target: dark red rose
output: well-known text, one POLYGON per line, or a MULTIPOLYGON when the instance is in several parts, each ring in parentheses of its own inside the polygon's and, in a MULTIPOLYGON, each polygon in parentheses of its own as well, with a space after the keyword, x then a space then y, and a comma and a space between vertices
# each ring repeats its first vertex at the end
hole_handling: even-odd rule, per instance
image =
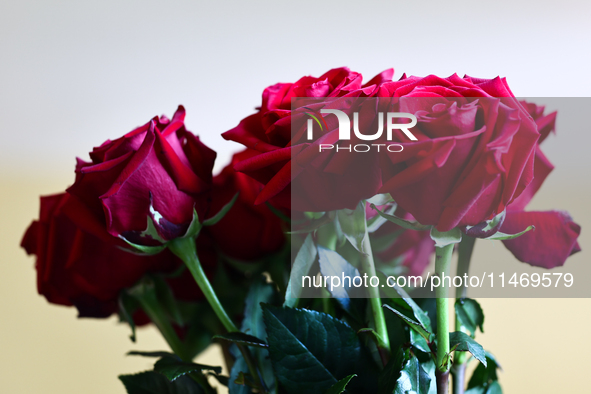
POLYGON ((154 256, 139 256, 122 250, 130 248, 125 242, 110 235, 89 208, 76 197, 66 193, 41 198, 40 219, 32 223, 24 235, 21 245, 25 248, 28 254, 35 254, 37 258, 36 263, 38 292, 51 303, 77 307, 80 317, 108 317, 117 310, 117 300, 121 290, 132 286, 144 275, 149 272, 168 272, 179 266, 180 262, 174 255, 167 250, 154 256))
MULTIPOLYGON (((292 140, 292 99, 297 97, 318 98, 344 98, 344 102, 334 101, 334 106, 347 105, 347 98, 370 97, 376 93, 380 85, 391 79, 394 70, 386 70, 363 85, 361 75, 346 68, 337 68, 329 71, 318 78, 304 77, 294 83, 280 83, 264 89, 261 108, 257 113, 242 120, 238 126, 224 133, 222 137, 242 144, 259 153, 235 163, 235 169, 248 175, 262 183, 263 187, 254 204, 270 201, 276 206, 301 211, 322 211, 346 208, 354 208, 361 199, 373 196, 381 186, 381 176, 377 154, 356 155, 338 154, 331 152, 318 153, 318 143, 338 138, 335 119, 328 119, 328 129, 311 143, 307 141, 292 140)), ((296 115, 304 121, 305 110, 301 107, 296 115)))
POLYGON ((184 235, 193 217, 193 208, 203 218, 207 213, 213 166, 216 153, 200 142, 199 138, 187 131, 184 125, 185 110, 181 105, 170 121, 165 117, 157 117, 115 141, 107 141, 89 154, 93 162, 85 162, 78 159, 76 183, 67 190, 93 210, 97 216, 104 218, 108 232, 115 236, 122 236, 134 243, 152 245, 184 235), (146 235, 148 217, 154 221, 157 235, 146 235))
POLYGON ((456 227, 473 226, 492 218, 505 210, 524 190, 532 182, 536 145, 540 135, 535 122, 510 91, 505 79, 479 79, 466 76, 462 79, 455 74, 444 79, 432 75, 424 78, 410 77, 394 82, 385 83, 380 86, 378 96, 398 98, 398 111, 412 113, 417 117, 418 123, 411 129, 418 141, 409 141, 402 138, 394 142, 404 146, 404 151, 394 154, 387 154, 388 159, 382 167, 383 185, 380 191, 390 193, 399 206, 411 214, 422 224, 433 225, 440 231, 448 231, 456 227))
POLYGON ((239 197, 228 213, 215 225, 205 229, 212 237, 219 250, 224 254, 230 257, 242 260, 254 260, 259 259, 279 250, 286 243, 285 230, 281 219, 264 204, 254 205, 256 199, 264 185, 246 175, 235 171, 233 167, 238 163, 258 155, 258 151, 246 150, 234 155, 230 164, 221 171, 213 180, 211 211, 215 213, 231 200, 235 194, 239 192, 239 197))

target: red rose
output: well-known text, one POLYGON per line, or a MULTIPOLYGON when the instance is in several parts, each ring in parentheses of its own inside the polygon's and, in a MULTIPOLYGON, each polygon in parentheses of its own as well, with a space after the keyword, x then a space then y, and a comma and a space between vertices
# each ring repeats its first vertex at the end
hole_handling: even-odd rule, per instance
POLYGON ((117 300, 121 289, 133 286, 146 272, 169 271, 179 266, 180 262, 174 255, 167 250, 155 256, 138 256, 122 249, 128 247, 124 241, 111 236, 92 212, 78 198, 66 193, 41 198, 40 219, 32 223, 25 234, 21 244, 29 254, 34 254, 38 257, 36 263, 38 292, 51 303, 77 307, 80 317, 108 317, 117 310, 117 300))
POLYGON ((211 234, 215 243, 223 254, 241 260, 252 260, 259 259, 279 250, 286 242, 282 220, 264 204, 254 206, 256 198, 263 186, 258 182, 246 175, 236 172, 233 167, 240 162, 256 156, 258 152, 251 150, 245 150, 233 156, 231 164, 224 168, 213 180, 211 212, 218 212, 238 191, 239 197, 228 213, 215 225, 202 230, 211 234))
POLYGON ((184 125, 185 109, 180 106, 171 121, 164 117, 156 118, 114 141, 107 141, 89 154, 93 162, 88 163, 78 159, 76 183, 67 190, 86 204, 99 216, 104 218, 108 232, 115 236, 122 236, 134 243, 151 245, 184 235, 193 217, 193 207, 197 210, 200 217, 204 217, 207 212, 212 169, 216 154, 200 142, 199 138, 187 131, 184 125), (157 235, 146 234, 148 217, 154 221, 157 235))
MULTIPOLYGON (((269 200, 276 206, 303 211, 322 211, 346 208, 354 208, 361 199, 373 196, 381 186, 380 168, 377 154, 361 155, 346 155, 327 152, 318 161, 318 148, 306 143, 293 143, 291 130, 292 114, 292 99, 296 97, 320 98, 325 97, 369 97, 375 94, 379 85, 391 79, 394 70, 387 70, 366 83, 362 85, 362 75, 346 68, 332 69, 320 77, 304 77, 294 83, 280 83, 264 89, 261 109, 255 114, 243 119, 237 127, 224 133, 223 138, 236 141, 257 152, 251 157, 239 161, 234 165, 237 171, 243 172, 262 183, 264 187, 256 199, 256 205, 269 200)), ((332 138, 339 133, 331 123, 330 128, 321 138, 332 138)))
POLYGON ((403 152, 387 155, 389 164, 382 167, 384 179, 381 192, 389 192, 400 207, 411 214, 422 224, 435 225, 439 231, 448 231, 455 227, 474 226, 504 211, 523 191, 532 180, 535 146, 540 135, 534 122, 522 106, 513 96, 504 79, 498 78, 489 80, 466 77, 462 78, 455 75, 444 79, 432 75, 424 78, 412 77, 384 84, 380 88, 379 97, 398 97, 399 111, 413 113, 417 118, 418 124, 411 130, 418 141, 409 142, 405 140, 395 141, 404 147, 403 152))

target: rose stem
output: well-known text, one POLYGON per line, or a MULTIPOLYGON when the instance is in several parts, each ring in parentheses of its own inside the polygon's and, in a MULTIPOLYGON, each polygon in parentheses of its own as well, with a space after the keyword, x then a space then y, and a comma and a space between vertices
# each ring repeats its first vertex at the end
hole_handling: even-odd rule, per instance
MULTIPOLYGON (((462 277, 469 273, 469 268, 472 254, 475 242, 475 238, 466 236, 464 235, 458 247, 458 258, 457 275, 462 277)), ((453 379, 453 390, 454 394, 464 394, 466 362, 468 354, 464 352, 458 352, 454 358, 454 364, 452 369, 453 379)), ((461 286, 456 289, 456 300, 459 300, 467 296, 467 286, 463 281, 461 286)), ((455 325, 455 331, 462 331, 462 325, 456 314, 455 325)))
MULTIPOLYGON (((336 231, 334 227, 334 222, 329 222, 331 223, 326 224, 318 229, 316 234, 318 239, 316 240, 318 245, 334 251, 337 245, 337 236, 336 231)), ((328 314, 334 316, 334 310, 331 303, 331 295, 329 291, 325 289, 322 289, 322 299, 323 311, 328 314)))
MULTIPOLYGON (((382 339, 381 347, 388 353, 390 352, 390 345, 386 322, 378 287, 368 286, 368 290, 376 331, 382 339)), ((365 237, 362 242, 361 263, 363 272, 371 278, 372 277, 377 276, 369 236, 366 229, 365 237)), ((385 360, 383 353, 381 358, 385 360)))
MULTIPOLYGON (((229 332, 238 332, 239 330, 232 321, 221 304, 206 275, 198 258, 196 247, 195 239, 191 237, 186 238, 176 238, 168 244, 169 249, 183 261, 188 268, 199 287, 218 318, 224 327, 229 332)), ((253 379, 259 378, 261 392, 266 393, 265 386, 263 379, 258 373, 251 355, 249 349, 242 345, 237 345, 243 355, 253 379)))
POLYGON ((185 361, 191 361, 190 355, 186 354, 184 347, 178 336, 167 317, 165 311, 157 298, 154 286, 151 280, 145 279, 133 288, 129 290, 129 294, 139 302, 143 310, 150 319, 156 326, 170 347, 173 352, 185 361))
POLYGON ((437 390, 438 394, 448 394, 449 360, 450 345, 449 340, 449 309, 448 288, 445 284, 444 280, 444 276, 449 277, 450 266, 454 245, 453 243, 442 247, 436 247, 436 258, 435 267, 436 275, 440 277, 442 284, 435 288, 437 319, 437 352, 436 356, 437 366, 436 374, 437 382, 437 390))

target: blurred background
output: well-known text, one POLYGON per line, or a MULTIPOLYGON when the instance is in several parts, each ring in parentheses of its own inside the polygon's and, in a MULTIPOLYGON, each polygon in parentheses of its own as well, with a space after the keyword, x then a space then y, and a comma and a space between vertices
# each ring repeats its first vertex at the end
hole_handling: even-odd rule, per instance
MULTIPOLYGON (((129 329, 112 318, 105 320, 76 319, 76 309, 50 305, 36 292, 34 262, 18 245, 26 227, 38 214, 38 195, 61 192, 74 181, 75 156, 87 159, 87 152, 109 138, 116 138, 159 114, 172 115, 178 104, 186 105, 188 128, 219 153, 216 169, 220 170, 240 147, 219 137, 260 104, 262 90, 273 83, 294 81, 304 75, 318 76, 333 67, 347 66, 369 78, 386 68, 395 67, 395 79, 406 74, 448 76, 455 72, 485 78, 505 75, 514 94, 521 97, 591 97, 591 80, 589 76, 591 27, 588 23, 591 4, 578 1, 406 2, 357 1, 229 2, 124 0, 76 1, 3 0, 0 4, 0 212, 0 391, 8 393, 125 393, 116 375, 150 369, 152 360, 124 356, 128 350, 163 350, 167 346, 154 329, 140 329, 136 345, 128 341, 129 329)), ((506 393, 584 392, 588 386, 587 357, 591 349, 589 299, 483 299, 486 333, 476 338, 498 358, 504 370, 499 379, 506 393)), ((581 121, 567 127, 559 112, 557 134, 549 138, 542 147, 556 168, 528 209, 567 209, 583 228, 580 243, 583 251, 567 261, 566 268, 588 264, 591 185, 589 181, 591 133, 586 123, 587 107, 574 111, 581 121)), ((498 243, 477 243, 474 259, 491 265, 514 258, 498 243)), ((212 346, 199 361, 214 364, 220 353, 212 346)))

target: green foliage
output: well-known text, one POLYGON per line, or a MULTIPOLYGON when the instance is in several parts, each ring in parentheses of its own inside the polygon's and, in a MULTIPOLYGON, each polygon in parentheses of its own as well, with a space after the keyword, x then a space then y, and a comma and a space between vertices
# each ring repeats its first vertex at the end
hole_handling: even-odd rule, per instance
POLYGON ((344 392, 347 386, 351 380, 352 379, 357 376, 356 374, 352 374, 342 379, 335 384, 328 390, 327 390, 325 394, 340 394, 344 392))
POLYGON ((478 302, 472 299, 464 298, 456 301, 455 308, 456 315, 461 324, 470 332, 472 337, 475 338, 476 330, 478 327, 482 333, 483 332, 484 314, 482 309, 478 302))
POLYGON ((455 349, 457 351, 468 351, 485 366, 487 365, 487 361, 485 352, 481 345, 476 342, 473 338, 462 332, 453 332, 449 334, 450 341, 450 345, 451 349, 455 349))
POLYGON ((289 393, 298 393, 322 394, 340 380, 356 372, 356 366, 362 359, 359 339, 354 331, 346 324, 328 315, 313 311, 288 308, 280 308, 269 305, 263 305, 263 315, 266 327, 271 361, 278 380, 289 393))

